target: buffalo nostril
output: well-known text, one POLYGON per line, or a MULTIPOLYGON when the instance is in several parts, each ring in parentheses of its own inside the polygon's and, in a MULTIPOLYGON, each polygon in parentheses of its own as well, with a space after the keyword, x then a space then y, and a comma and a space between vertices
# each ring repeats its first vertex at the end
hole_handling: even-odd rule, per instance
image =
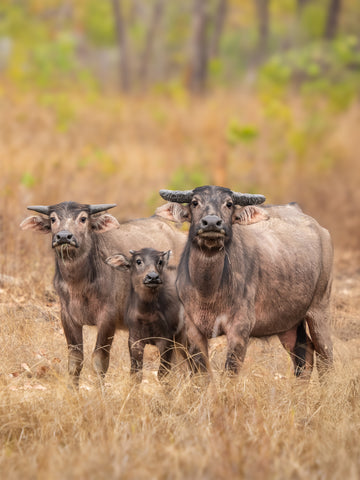
POLYGON ((160 276, 155 272, 151 272, 145 276, 144 281, 145 284, 160 283, 160 276))
POLYGON ((54 237, 56 243, 61 245, 62 244, 69 244, 77 246, 76 244, 76 240, 74 236, 71 232, 67 231, 59 231, 54 237))
POLYGON ((201 219, 201 227, 204 228, 214 228, 218 229, 222 227, 223 223, 222 219, 218 216, 216 215, 208 215, 201 219))

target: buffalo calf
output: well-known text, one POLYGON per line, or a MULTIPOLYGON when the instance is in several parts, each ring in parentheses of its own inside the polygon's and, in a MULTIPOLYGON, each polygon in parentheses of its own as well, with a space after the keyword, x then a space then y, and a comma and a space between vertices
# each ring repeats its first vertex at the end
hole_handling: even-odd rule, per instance
POLYGON ((179 302, 175 287, 175 281, 176 273, 174 268, 168 268, 168 262, 171 251, 162 252, 149 248, 145 248, 138 251, 130 251, 131 257, 129 258, 121 254, 117 254, 105 259, 107 263, 115 268, 128 270, 131 278, 131 286, 126 308, 125 320, 129 329, 129 349, 131 361, 131 374, 136 376, 136 381, 141 382, 144 350, 146 344, 156 345, 160 352, 160 364, 157 378, 162 379, 168 372, 171 367, 171 361, 174 349, 177 343, 184 344, 184 326, 179 302))

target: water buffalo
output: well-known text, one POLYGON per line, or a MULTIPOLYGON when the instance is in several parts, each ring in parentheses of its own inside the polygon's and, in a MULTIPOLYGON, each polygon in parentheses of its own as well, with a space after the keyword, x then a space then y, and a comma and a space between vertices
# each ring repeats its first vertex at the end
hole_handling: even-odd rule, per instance
POLYGON ((60 298, 62 323, 68 346, 68 370, 74 385, 78 387, 79 377, 83 363, 83 325, 96 325, 98 329, 95 349, 93 353, 93 368, 100 378, 104 376, 108 368, 110 350, 116 328, 124 328, 124 311, 130 284, 128 276, 124 273, 111 268, 103 260, 116 251, 128 251, 131 247, 140 249, 145 246, 154 246, 174 251, 173 262, 178 262, 187 237, 172 224, 157 216, 136 220, 121 224, 109 213, 100 213, 116 205, 91 205, 72 202, 64 202, 55 205, 47 206, 31 206, 27 208, 42 214, 26 218, 21 224, 21 228, 52 234, 52 247, 55 253, 55 267, 54 286, 60 298))
POLYGON ((121 254, 112 255, 106 259, 106 263, 118 269, 124 269, 129 272, 131 280, 130 292, 127 303, 125 319, 129 329, 129 349, 131 361, 131 374, 141 383, 144 349, 146 344, 156 345, 160 352, 160 363, 158 374, 159 381, 166 375, 171 367, 171 360, 176 344, 185 345, 185 329, 179 301, 175 286, 176 269, 167 267, 171 251, 163 252, 148 248, 137 251, 130 250, 131 257, 129 258, 121 254))
POLYGON ((258 206, 266 200, 264 196, 236 193, 227 188, 212 186, 203 186, 190 191, 178 191, 160 190, 160 196, 171 203, 161 206, 159 214, 177 221, 190 221, 189 236, 178 267, 177 290, 185 311, 185 322, 191 348, 190 353, 198 354, 194 360, 194 368, 198 371, 208 371, 208 339, 223 334, 227 336, 228 347, 225 368, 231 373, 236 373, 243 362, 250 337, 259 337, 277 334, 285 348, 289 351, 293 359, 296 375, 310 374, 312 368, 315 348, 319 373, 323 373, 332 363, 332 345, 329 329, 333 250, 329 233, 312 218, 304 214, 296 205, 272 206, 258 206), (306 323, 309 329, 311 340, 306 332, 306 323))

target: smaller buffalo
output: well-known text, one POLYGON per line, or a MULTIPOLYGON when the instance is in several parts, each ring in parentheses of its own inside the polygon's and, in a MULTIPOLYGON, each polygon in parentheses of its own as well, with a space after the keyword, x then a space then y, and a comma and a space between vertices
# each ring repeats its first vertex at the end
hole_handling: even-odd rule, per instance
POLYGON ((144 350, 146 344, 156 345, 160 352, 160 363, 158 374, 159 381, 168 373, 171 367, 171 360, 176 344, 184 345, 185 331, 180 306, 175 286, 176 273, 175 268, 167 267, 171 251, 162 252, 149 248, 144 248, 137 251, 130 250, 131 257, 129 258, 121 254, 112 255, 106 259, 106 263, 115 268, 129 271, 131 280, 130 292, 127 303, 125 317, 129 330, 129 349, 131 361, 131 374, 140 383, 142 379, 142 373, 144 350))
POLYGON ((27 208, 40 214, 27 217, 20 225, 22 229, 50 234, 55 260, 54 287, 59 296, 61 308, 61 319, 68 347, 68 371, 73 384, 77 388, 84 360, 83 347, 83 325, 96 326, 98 332, 92 359, 93 367, 101 381, 108 369, 111 345, 117 328, 124 328, 124 313, 130 286, 128 275, 124 272, 110 268, 103 260, 117 251, 128 251, 130 247, 139 249, 145 246, 154 246, 166 250, 170 249, 174 254, 171 260, 176 264, 187 237, 171 223, 158 216, 134 220, 120 224, 115 217, 105 211, 116 206, 112 204, 91 205, 74 202, 64 202, 48 206, 38 205, 27 208))

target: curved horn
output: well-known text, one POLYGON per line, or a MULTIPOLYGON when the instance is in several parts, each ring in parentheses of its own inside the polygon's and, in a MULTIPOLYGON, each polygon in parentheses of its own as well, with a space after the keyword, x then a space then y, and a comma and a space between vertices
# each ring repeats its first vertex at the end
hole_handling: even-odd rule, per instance
POLYGON ((32 211, 36 211, 37 212, 45 215, 49 215, 49 206, 44 206, 39 205, 35 206, 28 206, 27 209, 32 211))
POLYGON ((181 191, 165 190, 163 189, 159 191, 160 196, 164 199, 164 200, 177 203, 190 203, 191 200, 193 195, 193 190, 181 191))
POLYGON ((265 196, 256 194, 246 194, 235 192, 232 193, 232 198, 234 202, 235 205, 245 206, 250 205, 258 205, 264 203, 266 199, 265 196))
POLYGON ((94 205, 89 205, 89 209, 90 215, 102 212, 103 211, 116 207, 116 204, 98 204, 94 205))

